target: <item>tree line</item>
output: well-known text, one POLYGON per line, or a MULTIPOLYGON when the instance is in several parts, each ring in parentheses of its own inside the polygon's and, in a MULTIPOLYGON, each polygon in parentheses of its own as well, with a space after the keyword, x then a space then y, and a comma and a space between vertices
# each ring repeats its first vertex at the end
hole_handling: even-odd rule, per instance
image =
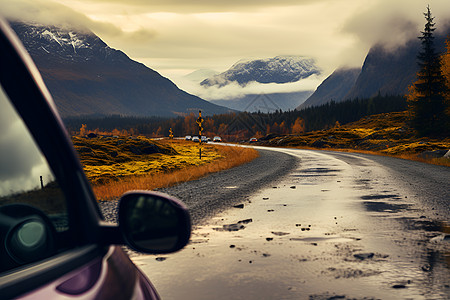
MULTIPOLYGON (((378 96, 368 99, 356 99, 337 103, 333 101, 319 106, 309 107, 299 111, 294 110, 284 111, 278 110, 272 113, 250 112, 231 113, 204 117, 203 128, 203 135, 212 136, 218 135, 228 140, 236 140, 247 139, 251 137, 262 137, 268 134, 299 134, 305 132, 330 128, 338 124, 344 124, 358 120, 364 116, 381 113, 406 110, 407 106, 405 97, 400 96, 378 96)), ((144 135, 154 137, 168 136, 170 127, 175 136, 198 135, 197 115, 192 113, 183 117, 171 118, 149 117, 132 117, 115 115, 100 117, 86 117, 66 118, 64 122, 70 133, 74 135, 79 134, 83 135, 92 132, 99 134, 128 135, 144 135)))

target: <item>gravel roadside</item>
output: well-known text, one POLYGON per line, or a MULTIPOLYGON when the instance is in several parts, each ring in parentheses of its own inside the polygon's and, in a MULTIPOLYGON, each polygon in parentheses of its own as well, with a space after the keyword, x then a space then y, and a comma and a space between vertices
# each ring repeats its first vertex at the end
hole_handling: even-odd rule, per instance
MULTIPOLYGON (((267 150, 258 150, 260 156, 251 162, 231 169, 211 174, 203 178, 196 180, 182 183, 172 187, 158 190, 176 197, 183 201, 188 206, 192 219, 193 225, 199 225, 203 221, 228 208, 234 205, 244 203, 248 196, 260 188, 273 182, 279 178, 287 174, 297 166, 299 162, 294 156, 279 152, 267 150)), ((104 201, 99 203, 106 220, 110 222, 117 222, 117 209, 118 201, 104 201)))

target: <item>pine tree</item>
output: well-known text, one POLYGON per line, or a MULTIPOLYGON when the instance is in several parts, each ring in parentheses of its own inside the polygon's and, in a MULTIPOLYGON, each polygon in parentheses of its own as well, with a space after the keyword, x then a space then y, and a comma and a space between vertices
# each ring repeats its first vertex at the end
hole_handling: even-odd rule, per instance
POLYGON ((418 59, 419 71, 417 75, 417 80, 410 92, 408 97, 410 110, 412 118, 410 123, 420 135, 424 135, 435 136, 448 134, 447 121, 447 117, 445 113, 446 105, 445 97, 446 91, 445 79, 442 74, 440 56, 435 50, 433 33, 436 29, 429 5, 427 11, 424 15, 426 20, 425 28, 420 37, 422 48, 417 57, 418 59))

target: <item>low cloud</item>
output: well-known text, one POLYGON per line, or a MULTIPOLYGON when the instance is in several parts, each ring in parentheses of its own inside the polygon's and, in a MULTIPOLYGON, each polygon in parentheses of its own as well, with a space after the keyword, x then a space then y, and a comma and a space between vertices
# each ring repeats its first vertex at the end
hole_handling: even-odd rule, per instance
POLYGON ((418 37, 423 29, 426 21, 423 15, 429 3, 438 31, 446 27, 450 19, 450 11, 448 8, 449 3, 448 0, 422 1, 398 0, 396 1, 384 0, 375 1, 375 5, 370 6, 351 17, 342 28, 342 33, 351 35, 356 38, 355 44, 362 48, 367 48, 377 44, 381 44, 388 50, 394 50, 399 47, 403 46, 409 41, 418 37))
POLYGON ((251 94, 259 94, 286 93, 306 91, 313 91, 324 80, 323 76, 314 75, 296 82, 281 84, 273 83, 265 84, 254 82, 250 82, 244 87, 235 82, 233 82, 222 87, 213 86, 207 87, 202 86, 197 83, 181 78, 175 81, 180 88, 190 93, 198 96, 206 100, 230 100, 242 97, 251 94))
POLYGON ((41 175, 48 183, 53 177, 44 159, 38 151, 30 135, 22 121, 9 103, 4 92, 0 88, 0 106, 2 109, 0 112, 0 127, 3 131, 0 137, 0 197, 19 192, 30 190, 39 187, 41 175))
POLYGON ((138 28, 134 30, 126 31, 111 22, 100 21, 91 19, 86 15, 64 5, 48 0, 0 0, 0 8, 1 16, 11 21, 19 21, 32 23, 36 23, 44 25, 51 25, 71 28, 83 31, 92 31, 101 37, 111 37, 124 43, 140 45, 152 39, 157 35, 156 31, 150 28, 138 28))
MULTIPOLYGON (((89 28, 110 46, 123 51, 132 58, 144 63, 178 83, 181 87, 186 86, 174 77, 202 68, 224 71, 237 61, 246 57, 274 57, 278 55, 289 55, 293 53, 314 58, 321 69, 329 74, 340 66, 361 67, 370 48, 376 44, 382 44, 388 49, 393 50, 420 35, 425 23, 423 13, 429 3, 435 18, 438 32, 450 24, 450 13, 447 0, 375 0, 371 1, 351 0, 249 0, 237 1, 201 0, 191 3, 181 0, 127 0, 0 0, 0 10, 3 15, 21 20, 57 24, 67 24, 89 28)), ((224 90, 207 92, 197 88, 185 88, 190 92, 199 90, 204 95, 222 94, 224 90)))

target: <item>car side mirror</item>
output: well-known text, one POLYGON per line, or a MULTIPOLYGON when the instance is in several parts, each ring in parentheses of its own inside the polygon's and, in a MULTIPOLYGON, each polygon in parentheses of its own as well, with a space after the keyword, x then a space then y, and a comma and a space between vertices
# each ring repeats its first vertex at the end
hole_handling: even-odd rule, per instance
POLYGON ((141 252, 153 254, 168 253, 174 252, 183 248, 189 241, 191 230, 191 225, 190 216, 184 204, 179 200, 166 194, 150 191, 134 191, 125 193, 121 198, 119 205, 119 228, 127 245, 133 249, 141 252))

